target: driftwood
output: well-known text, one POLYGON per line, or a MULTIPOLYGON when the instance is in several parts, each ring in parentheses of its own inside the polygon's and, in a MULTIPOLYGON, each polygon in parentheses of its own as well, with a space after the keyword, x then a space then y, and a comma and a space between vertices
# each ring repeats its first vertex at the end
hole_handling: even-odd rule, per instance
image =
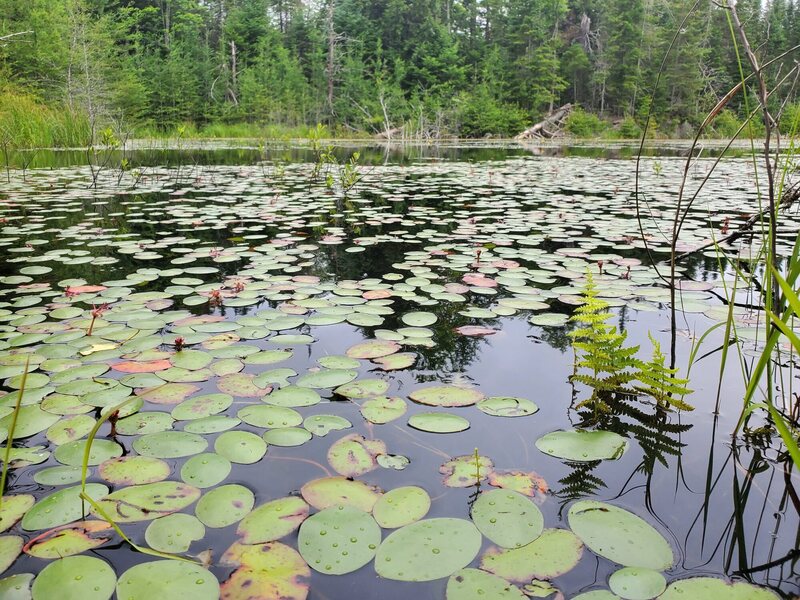
POLYGON ((514 140, 522 140, 538 138, 552 138, 560 134, 566 119, 572 111, 573 104, 566 104, 551 113, 544 119, 525 130, 516 136, 514 140))
POLYGON ((403 133, 403 127, 396 127, 391 129, 383 131, 375 135, 375 139, 382 140, 390 140, 399 135, 403 133))

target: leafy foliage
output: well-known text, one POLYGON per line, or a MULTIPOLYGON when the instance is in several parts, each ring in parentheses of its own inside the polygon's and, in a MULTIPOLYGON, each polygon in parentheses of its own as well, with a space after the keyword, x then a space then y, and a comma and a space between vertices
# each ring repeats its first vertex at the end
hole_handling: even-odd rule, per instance
POLYGON ((653 397, 659 405, 664 408, 672 407, 681 410, 691 410, 695 409, 682 398, 692 392, 686 386, 689 380, 676 377, 679 369, 666 367, 666 358, 662 351, 659 343, 649 334, 650 340, 653 346, 653 354, 651 360, 647 362, 642 362, 637 377, 639 383, 633 387, 640 393, 653 397))

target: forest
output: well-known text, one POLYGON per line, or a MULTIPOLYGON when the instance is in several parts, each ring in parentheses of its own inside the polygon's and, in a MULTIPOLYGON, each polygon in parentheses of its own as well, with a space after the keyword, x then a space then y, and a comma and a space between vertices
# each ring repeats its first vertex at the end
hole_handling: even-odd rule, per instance
MULTIPOLYGON (((401 129, 414 138, 513 136, 561 104, 577 105, 565 127, 573 136, 637 138, 646 112, 655 117, 648 130, 661 137, 688 137, 710 109, 741 77, 727 11, 707 0, 0 0, 0 127, 19 144, 75 145, 109 126, 119 135, 171 135, 203 132, 211 136, 249 135, 255 132, 301 132, 322 122, 338 137, 364 137, 401 129)), ((788 51, 800 41, 800 3, 790 0, 741 0, 737 6, 746 30, 762 54, 773 58, 787 53, 769 73, 777 81, 797 58, 788 51)), ((734 99, 708 132, 723 137, 735 132, 744 113, 742 96, 734 99)))

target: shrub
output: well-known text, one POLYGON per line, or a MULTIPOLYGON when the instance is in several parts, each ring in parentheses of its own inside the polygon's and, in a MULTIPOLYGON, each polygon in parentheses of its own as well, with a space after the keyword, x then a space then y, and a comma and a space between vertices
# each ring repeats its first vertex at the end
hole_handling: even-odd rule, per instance
POLYGON ((574 109, 568 117, 566 121, 565 129, 570 133, 578 137, 589 138, 598 136, 606 130, 607 124, 595 114, 589 113, 578 107, 574 109))
POLYGON ((640 138, 642 133, 642 129, 632 116, 626 116, 620 123, 617 128, 618 137, 625 139, 631 139, 640 138))
POLYGON ((458 133, 461 137, 482 137, 488 134, 506 137, 518 134, 528 126, 528 120, 524 111, 515 105, 502 102, 493 97, 485 86, 480 86, 473 92, 463 92, 458 97, 456 103, 456 117, 458 133))

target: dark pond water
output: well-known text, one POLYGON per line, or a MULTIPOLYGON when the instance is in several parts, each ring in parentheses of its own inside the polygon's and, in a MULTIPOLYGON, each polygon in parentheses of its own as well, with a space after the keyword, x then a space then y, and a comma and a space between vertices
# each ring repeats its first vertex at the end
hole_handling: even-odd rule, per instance
MULTIPOLYGON (((581 500, 598 500, 641 516, 668 542, 674 556, 670 567, 660 569, 668 582, 706 575, 764 587, 736 588, 743 598, 793 597, 800 591, 797 478, 783 460, 779 439, 758 433, 758 415, 751 420, 752 435, 732 438, 742 408, 743 374, 764 338, 763 320, 745 292, 736 295, 737 340, 720 381, 721 327, 705 337, 690 375, 692 412, 658 412, 648 397, 619 401, 603 416, 575 407, 589 392, 569 379, 574 372, 569 323, 589 270, 619 329, 649 358, 652 336, 670 353, 669 291, 661 280, 682 166, 681 148, 643 159, 641 184, 645 194, 640 232, 633 195, 635 163, 624 150, 507 148, 500 146, 362 150, 362 180, 344 195, 338 169, 331 170, 333 189, 314 179, 307 149, 212 148, 135 150, 126 174, 109 167, 100 172, 95 190, 81 152, 38 152, 26 174, 14 169, 1 189, 0 366, 5 383, 0 424, 7 429, 22 369, 18 354, 33 356, 25 437, 16 436, 14 448, 42 446, 35 464, 12 462, 6 494, 32 494, 37 500, 81 481, 37 483, 44 468, 74 464, 84 438, 102 410, 139 395, 123 412, 130 424, 149 412, 163 413, 143 435, 120 419, 115 433, 106 422, 96 437, 106 443, 96 462, 145 454, 168 464, 167 481, 181 482, 181 467, 198 451, 240 457, 216 442, 229 431, 264 435, 270 429, 241 421, 243 408, 281 404, 272 396, 282 387, 301 394, 303 376, 352 369, 360 380, 381 380, 361 394, 326 385, 315 388, 320 400, 283 401, 304 419, 317 415, 342 416, 350 427, 323 435, 285 432, 305 442, 296 446, 269 445, 262 459, 250 438, 240 441, 256 462, 234 460, 229 476, 201 493, 236 484, 238 508, 300 494, 310 481, 343 473, 386 492, 404 486, 420 486, 433 500, 425 519, 454 518, 469 523, 471 506, 512 472, 541 485, 533 497, 548 529, 569 530, 568 510, 581 500), (574 462, 545 454, 534 443, 549 432, 579 428, 611 431, 629 441, 618 459, 574 462), (443 385, 489 397, 521 398, 535 403, 539 411, 525 416, 494 416, 474 405, 434 407, 409 399, 417 390, 443 385), (403 457, 383 467, 372 457, 343 469, 328 453, 340 440, 355 435, 386 444, 376 455, 403 457), (476 485, 448 487, 441 465, 476 452, 492 461, 476 485), (379 359, 359 358, 359 343, 375 339, 412 356, 408 367, 383 371, 379 359), (408 426, 409 418, 434 411, 467 419, 469 428, 455 433, 432 433, 408 426), (359 409, 383 396, 396 398, 407 412, 385 424, 371 423, 359 409), (152 453, 141 441, 160 430, 184 431, 196 432, 152 453), (175 409, 204 394, 231 394, 214 408, 175 409), (191 366, 174 369, 176 337, 197 354, 191 366), (288 368, 270 386, 263 373, 288 368), (135 364, 152 364, 147 373, 131 375, 135 364), (56 452, 69 443, 78 450, 56 452)), ((683 261, 675 363, 685 374, 690 353, 704 331, 725 320, 732 270, 710 249, 683 261)), ((688 215, 679 249, 691 249, 747 218, 756 208, 751 161, 732 157, 722 162, 688 215)), ((445 599, 449 574, 424 583, 378 577, 372 560, 353 572, 335 576, 311 569, 307 598, 445 599)), ((522 587, 534 578, 548 581, 567 598, 609 587, 609 577, 623 566, 587 547, 562 554, 542 543, 542 554, 554 556, 551 574, 541 565, 514 582, 522 587)), ((183 555, 206 553, 208 568, 223 584, 237 568, 222 556, 238 539, 238 519, 215 528, 234 508, 224 502, 200 515, 207 526, 183 555)), ((152 560, 110 532, 108 541, 82 553, 109 563, 120 580, 129 568, 152 560)), ((22 553, 3 574, 40 573, 52 560, 22 553)), ((20 536, 26 542, 52 528, 33 519, 15 524, 4 536, 20 536)), ((153 516, 120 524, 127 536, 144 547, 153 516)), ((130 486, 108 478, 96 464, 87 480, 118 492, 130 486)), ((700 182, 713 163, 701 158, 690 168, 690 188, 700 182)), ((797 234, 797 221, 790 214, 778 245, 788 248, 797 234)), ((494 545, 485 535, 470 567, 478 568, 494 545)), ((231 599, 249 597, 235 577, 223 588, 231 599)), ((298 548, 298 531, 292 530, 276 543, 298 548)), ((54 508, 53 528, 82 518, 63 516, 54 508)), ((303 585, 283 589, 286 598, 304 597, 303 585)), ((745 254, 755 249, 746 241, 729 251, 745 254)), ((178 509, 194 516, 194 503, 178 509)), ((107 511, 121 507, 104 500, 107 511)))

